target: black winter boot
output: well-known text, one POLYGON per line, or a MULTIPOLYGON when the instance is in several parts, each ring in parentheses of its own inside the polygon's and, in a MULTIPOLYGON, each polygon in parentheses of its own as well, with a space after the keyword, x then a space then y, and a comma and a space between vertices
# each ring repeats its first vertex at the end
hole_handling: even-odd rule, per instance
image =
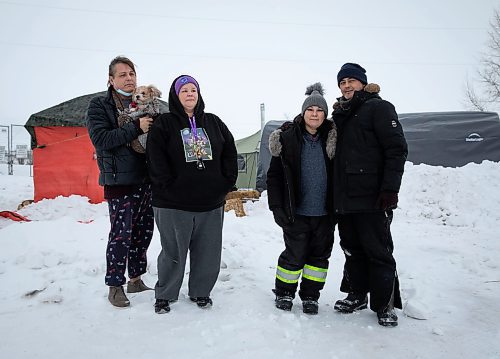
POLYGON ((276 293, 276 289, 273 289, 273 293, 275 293, 276 295, 275 302, 276 309, 277 308, 286 311, 291 311, 293 305, 293 301, 294 297, 291 295, 287 293, 280 294, 276 294, 276 293))
POLYGON ((168 300, 160 299, 156 299, 156 301, 154 305, 155 311, 155 313, 160 314, 164 314, 169 312, 170 310, 169 302, 168 300))
POLYGON ((303 309, 303 313, 307 314, 314 315, 318 314, 319 306, 318 301, 311 299, 305 299, 302 301, 303 309))
POLYGON ((379 325, 390 327, 394 327, 398 325, 398 318, 395 311, 393 307, 389 307, 381 311, 377 312, 378 321, 379 325))
POLYGON ((368 300, 367 295, 363 294, 349 293, 345 299, 338 300, 334 305, 334 309, 342 313, 351 313, 357 310, 367 309, 368 300))
POLYGON ((210 308, 213 304, 213 302, 211 298, 209 297, 190 297, 190 299, 191 301, 196 303, 198 307, 202 308, 203 309, 210 308))

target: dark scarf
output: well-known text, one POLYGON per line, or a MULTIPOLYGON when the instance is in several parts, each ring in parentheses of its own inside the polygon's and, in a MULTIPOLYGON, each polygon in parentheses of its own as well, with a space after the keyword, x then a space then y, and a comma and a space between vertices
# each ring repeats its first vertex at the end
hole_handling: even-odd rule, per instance
POLYGON ((132 97, 130 97, 130 101, 125 101, 125 103, 113 87, 111 90, 112 97, 115 103, 117 109, 119 113, 123 112, 127 107, 128 110, 128 105, 126 105, 127 102, 130 103, 132 102, 132 97))
POLYGON ((331 115, 335 123, 340 130, 343 127, 344 121, 357 111, 360 106, 368 100, 374 98, 381 98, 377 93, 372 93, 368 92, 364 91, 356 91, 353 96, 349 101, 343 97, 337 98, 337 101, 334 105, 334 113, 331 115))

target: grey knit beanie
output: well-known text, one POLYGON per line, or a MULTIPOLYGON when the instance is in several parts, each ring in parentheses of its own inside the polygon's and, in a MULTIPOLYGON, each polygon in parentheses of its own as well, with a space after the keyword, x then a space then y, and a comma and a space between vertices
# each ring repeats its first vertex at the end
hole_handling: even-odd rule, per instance
POLYGON ((301 113, 303 117, 307 108, 313 106, 318 106, 324 111, 325 115, 325 120, 328 115, 328 106, 326 101, 323 96, 324 95, 324 91, 321 83, 319 82, 307 87, 305 95, 308 95, 304 102, 302 106, 302 111, 301 113))

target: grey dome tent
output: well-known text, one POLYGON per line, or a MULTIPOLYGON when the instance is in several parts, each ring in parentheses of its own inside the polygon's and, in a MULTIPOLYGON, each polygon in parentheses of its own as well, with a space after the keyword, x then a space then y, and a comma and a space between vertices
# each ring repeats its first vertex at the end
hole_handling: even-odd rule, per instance
POLYGON ((271 157, 269 146, 269 136, 272 132, 283 124, 286 120, 273 120, 267 122, 262 130, 262 135, 260 143, 259 157, 257 173, 256 182, 256 188, 260 193, 267 189, 267 183, 266 185, 267 175, 267 171, 270 165, 271 157))
MULTIPOLYGON (((447 167, 460 167, 472 162, 480 164, 483 160, 500 161, 500 120, 498 114, 493 112, 463 111, 451 112, 402 113, 398 116, 403 128, 408 145, 409 152, 407 160, 415 164, 424 164, 447 167)), ((266 180, 271 157, 269 150, 269 134, 286 121, 269 121, 265 126, 262 132, 256 187, 261 192, 267 189, 266 180)))
POLYGON ((423 164, 448 167, 460 167, 472 162, 480 163, 484 160, 500 161, 500 122, 498 114, 493 112, 464 112, 440 112, 418 113, 406 113, 398 115, 403 128, 408 145, 409 151, 407 160, 415 164, 423 164))

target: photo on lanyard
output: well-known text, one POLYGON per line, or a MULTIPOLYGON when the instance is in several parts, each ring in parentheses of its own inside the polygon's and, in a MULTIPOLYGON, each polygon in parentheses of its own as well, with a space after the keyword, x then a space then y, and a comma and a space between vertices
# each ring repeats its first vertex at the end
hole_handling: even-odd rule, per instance
POLYGON ((183 143, 184 151, 186 162, 196 162, 197 168, 204 169, 205 167, 203 161, 207 161, 212 160, 212 150, 211 146, 210 141, 203 128, 196 128, 197 135, 193 137, 192 131, 188 128, 184 128, 186 129, 181 130, 181 136, 183 143), (201 164, 197 163, 200 162, 201 164))

